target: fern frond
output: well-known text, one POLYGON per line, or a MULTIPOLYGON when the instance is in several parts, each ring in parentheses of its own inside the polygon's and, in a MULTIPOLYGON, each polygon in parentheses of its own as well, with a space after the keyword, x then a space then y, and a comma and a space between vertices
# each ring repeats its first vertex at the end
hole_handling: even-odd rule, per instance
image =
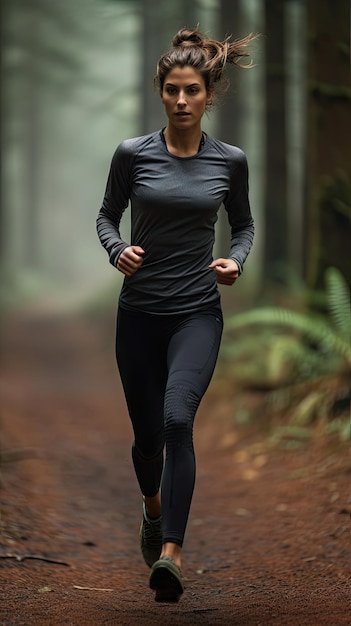
POLYGON ((325 273, 325 277, 327 293, 327 300, 331 318, 338 334, 351 345, 351 315, 350 292, 347 283, 342 274, 336 267, 329 267, 325 273))
POLYGON ((226 323, 226 330, 235 330, 241 327, 249 325, 259 325, 284 326, 300 332, 304 334, 317 343, 328 348, 343 357, 351 368, 351 344, 334 331, 327 323, 300 313, 280 308, 264 307, 233 316, 226 323))

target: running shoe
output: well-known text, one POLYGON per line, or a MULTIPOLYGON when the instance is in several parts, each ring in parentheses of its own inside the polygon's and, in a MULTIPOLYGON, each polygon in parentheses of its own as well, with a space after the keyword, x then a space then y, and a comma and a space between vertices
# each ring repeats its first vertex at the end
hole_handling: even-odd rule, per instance
POLYGON ((141 550, 145 563, 151 568, 155 562, 159 559, 162 548, 162 516, 152 521, 148 516, 146 510, 145 502, 143 502, 143 517, 140 528, 139 536, 141 550))
POLYGON ((183 577, 180 569, 176 565, 171 557, 165 557, 156 561, 152 566, 149 584, 151 589, 155 591, 155 601, 160 602, 178 602, 184 590, 183 577))

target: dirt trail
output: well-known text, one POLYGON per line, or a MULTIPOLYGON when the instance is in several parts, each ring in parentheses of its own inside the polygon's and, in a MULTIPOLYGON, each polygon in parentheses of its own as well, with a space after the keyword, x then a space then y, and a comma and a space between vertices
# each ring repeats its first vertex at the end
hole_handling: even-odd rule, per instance
POLYGON ((9 320, 3 327, 0 438, 3 450, 1 464, 0 625, 158 625, 331 626, 351 623, 350 557, 351 461, 348 448, 335 443, 327 449, 315 446, 287 453, 269 448, 262 432, 237 432, 228 419, 227 408, 210 393, 201 406, 196 424, 197 482, 184 550, 183 569, 187 591, 178 605, 157 605, 148 586, 148 570, 141 559, 137 539, 141 509, 138 491, 130 460, 131 431, 109 340, 113 335, 113 323, 108 318, 97 323, 72 317, 59 319, 30 317, 9 320))

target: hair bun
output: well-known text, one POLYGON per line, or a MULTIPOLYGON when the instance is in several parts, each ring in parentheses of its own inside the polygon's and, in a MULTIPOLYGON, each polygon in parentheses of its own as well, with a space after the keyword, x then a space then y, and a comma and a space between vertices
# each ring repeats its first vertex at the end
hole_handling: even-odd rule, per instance
POLYGON ((194 29, 190 29, 184 28, 179 30, 177 34, 173 37, 172 42, 173 47, 185 46, 201 46, 203 42, 203 39, 200 33, 194 29))
POLYGON ((245 47, 259 36, 252 33, 241 39, 230 41, 231 35, 223 41, 212 39, 200 31, 197 26, 194 28, 182 27, 172 39, 172 47, 159 58, 154 81, 155 86, 162 92, 165 78, 174 67, 182 67, 189 66, 195 68, 204 78, 206 88, 208 92, 224 92, 229 84, 224 72, 227 65, 234 65, 244 68, 252 67, 253 63, 243 63, 241 58, 250 56, 245 47))

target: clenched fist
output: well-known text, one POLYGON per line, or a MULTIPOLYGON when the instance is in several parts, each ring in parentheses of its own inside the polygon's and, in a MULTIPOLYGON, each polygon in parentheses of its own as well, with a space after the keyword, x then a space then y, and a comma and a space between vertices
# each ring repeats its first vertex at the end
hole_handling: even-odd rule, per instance
POLYGON ((124 275, 128 277, 132 275, 138 270, 141 265, 143 261, 143 257, 144 251, 140 246, 129 246, 123 250, 118 259, 117 265, 117 269, 123 273, 124 275))
POLYGON ((214 268, 216 272, 216 279, 218 284, 227 285, 233 285, 236 280, 239 276, 239 268, 237 264, 233 259, 227 258, 220 258, 214 260, 209 266, 209 268, 214 268))

